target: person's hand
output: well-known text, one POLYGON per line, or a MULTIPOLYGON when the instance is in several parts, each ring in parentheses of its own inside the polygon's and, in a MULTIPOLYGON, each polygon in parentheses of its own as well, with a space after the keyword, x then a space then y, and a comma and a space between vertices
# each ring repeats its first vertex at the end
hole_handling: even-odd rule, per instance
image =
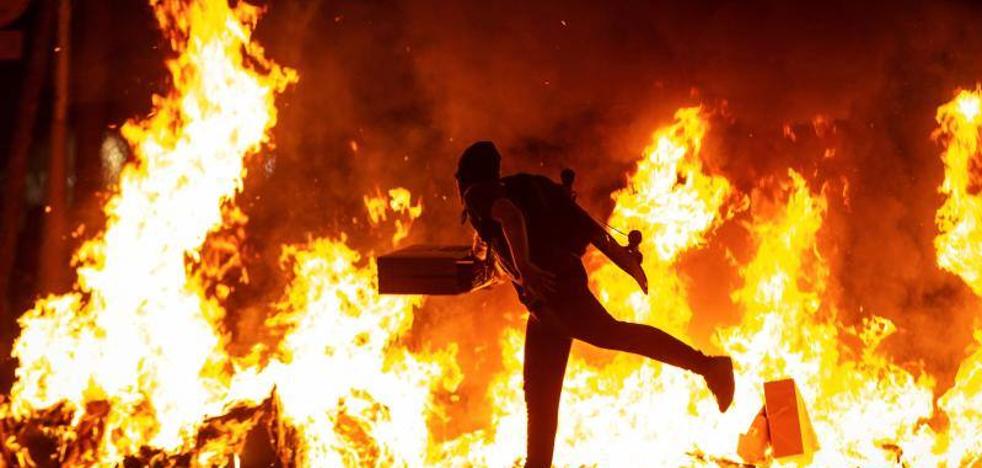
POLYGON ((631 251, 625 252, 630 259, 627 266, 624 270, 626 272, 633 277, 646 296, 648 293, 648 285, 647 278, 642 266, 642 259, 640 254, 633 254, 631 251))
POLYGON ((541 268, 531 262, 523 263, 519 268, 522 282, 522 286, 534 295, 542 297, 556 293, 556 276, 552 273, 541 268))
POLYGON ((618 246, 616 257, 611 259, 625 272, 635 279, 642 291, 646 294, 648 293, 648 285, 647 278, 642 266, 642 255, 638 252, 630 250, 622 246, 618 246))
POLYGON ((479 237, 479 235, 475 234, 472 241, 471 249, 471 253, 474 258, 478 260, 484 261, 488 260, 490 256, 489 248, 488 244, 479 237))

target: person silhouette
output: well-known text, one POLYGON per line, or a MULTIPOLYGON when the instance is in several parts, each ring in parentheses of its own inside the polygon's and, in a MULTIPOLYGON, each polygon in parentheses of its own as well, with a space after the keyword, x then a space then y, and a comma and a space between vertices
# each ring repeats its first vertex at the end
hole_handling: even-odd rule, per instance
POLYGON ((597 347, 637 354, 702 375, 723 413, 733 400, 734 382, 732 359, 725 356, 708 356, 665 332, 652 326, 617 320, 608 313, 590 291, 581 258, 588 244, 592 244, 632 277, 647 294, 647 278, 641 266, 640 254, 617 243, 605 229, 576 204, 569 185, 561 185, 544 176, 522 173, 500 177, 501 156, 493 142, 479 141, 468 147, 459 158, 456 179, 466 218, 475 230, 477 241, 485 247, 491 261, 511 280, 521 301, 530 312, 526 328, 523 376, 528 428, 526 466, 531 468, 550 467, 552 462, 562 386, 572 340, 577 339, 597 347))

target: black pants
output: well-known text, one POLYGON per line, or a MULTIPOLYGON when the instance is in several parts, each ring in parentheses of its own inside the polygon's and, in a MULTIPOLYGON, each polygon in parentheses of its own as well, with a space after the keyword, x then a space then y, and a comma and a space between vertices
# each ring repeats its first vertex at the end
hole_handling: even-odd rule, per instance
POLYGON ((707 360, 705 355, 665 332, 651 326, 620 321, 612 317, 590 292, 584 280, 581 284, 564 284, 555 296, 531 305, 532 316, 528 319, 525 344, 524 383, 528 422, 527 456, 526 467, 545 468, 551 466, 558 420, 560 396, 572 339, 578 339, 598 347, 637 354, 701 374, 707 360))

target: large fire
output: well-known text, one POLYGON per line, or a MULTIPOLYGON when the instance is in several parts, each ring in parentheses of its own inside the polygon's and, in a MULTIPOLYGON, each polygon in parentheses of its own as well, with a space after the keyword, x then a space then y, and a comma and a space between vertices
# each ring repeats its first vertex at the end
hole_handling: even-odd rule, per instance
MULTIPOLYGON (((280 463, 305 466, 513 466, 524 457, 525 411, 521 387, 522 333, 508 328, 501 335, 503 369, 492 378, 487 397, 492 409, 489 427, 441 438, 430 427, 454 417, 453 396, 462 378, 455 344, 411 349, 404 340, 425 297, 378 295, 373 253, 351 249, 345 232, 282 248, 281 265, 290 282, 270 308, 264 327, 269 338, 244 355, 230 353, 224 301, 247 278, 237 252, 246 219, 235 203, 249 158, 258 156, 276 119, 275 97, 298 76, 269 60, 251 36, 261 11, 241 1, 231 8, 226 0, 151 0, 152 7, 177 56, 168 62, 174 90, 155 99, 152 116, 125 124, 123 132, 135 155, 106 206, 107 228, 76 251, 77 284, 71 293, 43 298, 20 318, 21 332, 12 351, 20 363, 11 396, 0 407, 3 461, 17 465, 111 466, 131 463, 176 466, 223 466, 241 463, 250 433, 265 433, 280 463)), ((632 280, 593 252, 587 259, 595 292, 611 313, 622 319, 653 324, 690 341, 689 280, 679 267, 681 256, 712 243, 719 228, 740 218, 755 252, 736 266, 742 283, 729 294, 743 315, 738 324, 717 331, 715 350, 735 357, 738 389, 733 408, 722 416, 700 377, 633 356, 574 349, 565 384, 555 463, 564 466, 710 466, 738 464, 737 441, 761 408, 764 381, 790 377, 796 381, 819 445, 808 457, 766 461, 772 466, 978 466, 982 461, 982 350, 962 361, 954 385, 936 400, 934 379, 922 371, 899 366, 877 347, 897 329, 887 318, 869 314, 859 326, 845 326, 829 289, 823 225, 830 208, 826 190, 793 170, 744 194, 705 162, 702 145, 711 121, 700 107, 679 109, 674 122, 656 131, 624 188, 614 193, 609 224, 640 229, 651 294, 640 294, 632 280)), ((982 91, 964 91, 938 111, 945 172, 935 245, 939 266, 961 277, 975 293, 982 296, 982 197, 978 193, 982 91)), ((424 207, 406 188, 391 188, 362 198, 371 226, 393 230, 387 249, 405 240, 424 207)))
MULTIPOLYGON (((941 126, 938 135, 947 147, 942 157, 945 169, 945 179, 939 191, 947 197, 944 205, 939 209, 937 221, 940 233, 935 240, 939 266, 961 277, 977 295, 982 295, 982 251, 980 247, 982 240, 982 197, 978 193, 978 170, 982 126, 982 90, 959 92, 954 100, 939 108, 937 118, 941 126)), ((939 405, 948 417, 951 426, 944 440, 948 446, 944 459, 950 466, 966 461, 978 464, 982 458, 982 371, 982 349, 978 349, 960 365, 954 386, 939 399, 939 405)), ((982 330, 976 328, 975 333, 976 340, 982 342, 982 330)))

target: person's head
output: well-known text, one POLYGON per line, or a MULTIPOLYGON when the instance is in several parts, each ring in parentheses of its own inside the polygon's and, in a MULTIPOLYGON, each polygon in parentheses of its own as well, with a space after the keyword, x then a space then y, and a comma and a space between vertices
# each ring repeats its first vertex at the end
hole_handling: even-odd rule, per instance
POLYGON ((500 176, 500 168, 501 156, 494 144, 489 141, 479 141, 468 147, 460 156, 455 176, 461 196, 472 186, 478 183, 497 180, 500 176))

